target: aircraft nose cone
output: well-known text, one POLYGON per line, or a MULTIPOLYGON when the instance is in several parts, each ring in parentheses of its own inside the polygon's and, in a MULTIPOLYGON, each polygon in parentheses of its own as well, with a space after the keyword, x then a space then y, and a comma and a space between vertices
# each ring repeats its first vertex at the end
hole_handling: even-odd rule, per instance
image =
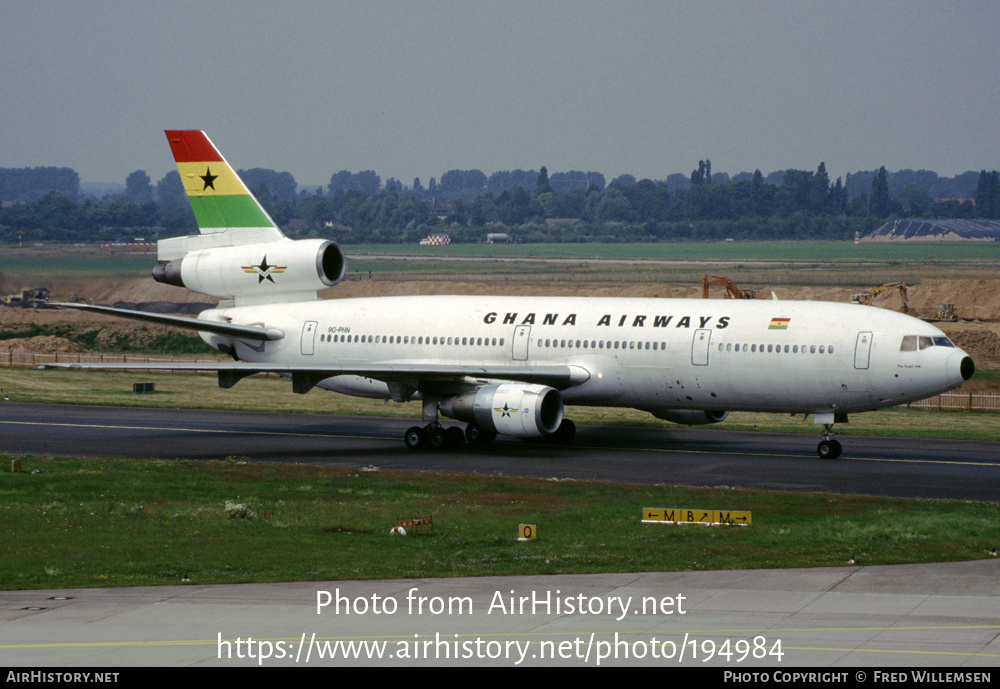
POLYGON ((963 379, 967 381, 972 377, 975 371, 975 366, 973 360, 968 356, 964 356, 961 361, 960 366, 960 372, 963 379))
POLYGON ((956 386, 970 379, 973 375, 975 371, 975 365, 971 357, 964 351, 960 349, 956 349, 947 359, 947 378, 956 386))

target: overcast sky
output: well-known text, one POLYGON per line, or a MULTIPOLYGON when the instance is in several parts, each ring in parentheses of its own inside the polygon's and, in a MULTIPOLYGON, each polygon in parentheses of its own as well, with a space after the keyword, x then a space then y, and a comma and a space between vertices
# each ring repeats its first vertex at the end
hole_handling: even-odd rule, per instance
POLYGON ((418 176, 424 185, 451 169, 531 169, 600 171, 609 180, 624 173, 656 179, 697 169, 698 159, 711 159, 713 172, 816 168, 824 160, 832 179, 858 170, 924 168, 945 176, 1000 167, 1000 4, 997 0, 815 1, 629 1, 551 0, 484 2, 470 0, 165 2, 2 0, 0 12, 0 167, 69 166, 86 182, 119 182, 137 168, 147 171, 154 183, 173 168, 164 128, 204 129, 235 168, 262 167, 291 172, 300 184, 327 184, 333 172, 371 169, 409 185, 418 176))

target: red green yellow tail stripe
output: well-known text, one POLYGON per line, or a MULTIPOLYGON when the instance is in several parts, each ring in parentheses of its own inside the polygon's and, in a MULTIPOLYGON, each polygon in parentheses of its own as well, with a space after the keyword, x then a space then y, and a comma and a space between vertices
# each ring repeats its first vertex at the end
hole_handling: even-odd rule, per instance
POLYGON ((277 227, 205 134, 199 130, 166 130, 166 135, 199 227, 202 232, 219 232, 228 228, 267 227, 277 227))

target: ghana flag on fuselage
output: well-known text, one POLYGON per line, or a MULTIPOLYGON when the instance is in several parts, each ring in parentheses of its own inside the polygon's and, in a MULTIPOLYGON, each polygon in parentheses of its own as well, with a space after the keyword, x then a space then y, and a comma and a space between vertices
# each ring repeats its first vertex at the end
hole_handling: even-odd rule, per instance
POLYGON ((228 228, 263 228, 276 226, 235 172, 218 151, 202 130, 166 130, 166 135, 201 233, 221 232, 228 228))

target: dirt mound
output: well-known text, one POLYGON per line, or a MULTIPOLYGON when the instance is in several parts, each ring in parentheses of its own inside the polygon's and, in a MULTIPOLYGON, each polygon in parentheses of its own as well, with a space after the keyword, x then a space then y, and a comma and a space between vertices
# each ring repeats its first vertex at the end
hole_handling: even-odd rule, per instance
MULTIPOLYGON (((1000 282, 991 280, 927 280, 908 289, 910 313, 918 315, 932 315, 938 311, 941 303, 954 303, 956 314, 963 319, 975 319, 991 321, 1000 321, 1000 282)), ((881 305, 877 300, 875 305, 881 305)))
POLYGON ((98 278, 92 279, 57 282, 50 286, 51 301, 85 301, 90 303, 111 304, 120 301, 137 303, 156 302, 217 302, 213 298, 181 288, 156 282, 149 278, 121 279, 98 278))
POLYGON ((994 332, 987 330, 969 330, 955 333, 950 336, 953 342, 972 356, 973 360, 979 362, 1000 360, 1000 337, 994 332))
POLYGON ((60 353, 85 353, 89 350, 65 338, 56 336, 36 336, 28 338, 0 341, 0 350, 9 351, 18 351, 49 354, 60 353))

